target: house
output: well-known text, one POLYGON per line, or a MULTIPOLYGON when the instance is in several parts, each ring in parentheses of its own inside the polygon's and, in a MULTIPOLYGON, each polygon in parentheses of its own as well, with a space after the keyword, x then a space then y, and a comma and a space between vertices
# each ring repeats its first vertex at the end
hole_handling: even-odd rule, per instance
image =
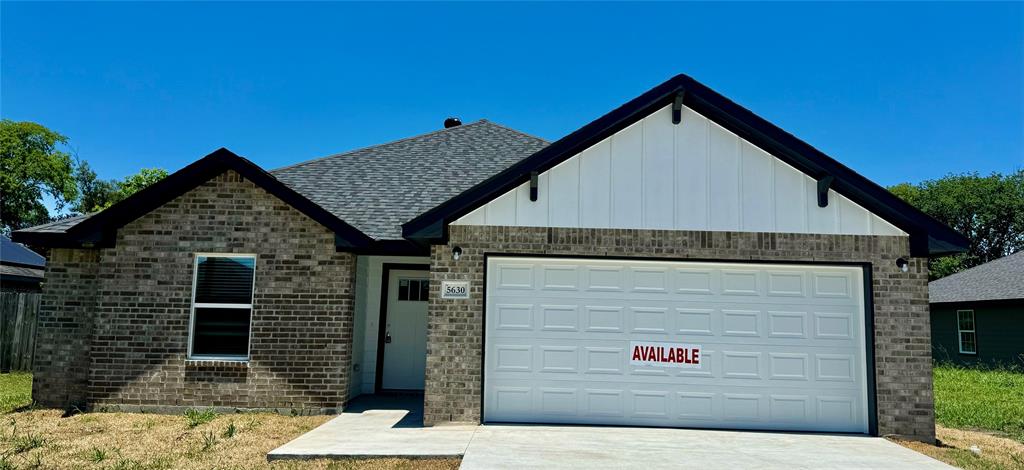
POLYGON ((20 244, 12 242, 8 237, 0 235, 0 291, 7 292, 39 292, 44 278, 44 270, 46 262, 44 257, 20 244))
POLYGON ((981 363, 1024 366, 1024 250, 934 281, 929 283, 933 356, 936 360, 968 365, 981 363))
POLYGON ((100 213, 15 232, 15 239, 52 246, 37 350, 34 398, 45 405, 119 406, 123 409, 172 410, 195 406, 336 411, 355 395, 395 390, 423 392, 425 425, 454 422, 578 423, 892 434, 934 441, 926 259, 965 250, 967 240, 831 158, 705 86, 680 74, 551 144, 491 122, 446 121, 444 130, 268 171, 222 148, 100 213))

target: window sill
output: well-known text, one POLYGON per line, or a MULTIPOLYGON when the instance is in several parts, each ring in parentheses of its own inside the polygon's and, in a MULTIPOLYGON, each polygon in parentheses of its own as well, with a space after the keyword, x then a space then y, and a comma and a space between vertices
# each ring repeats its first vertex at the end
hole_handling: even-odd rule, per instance
POLYGON ((212 358, 194 357, 185 359, 185 366, 191 368, 248 368, 249 364, 249 359, 212 358))

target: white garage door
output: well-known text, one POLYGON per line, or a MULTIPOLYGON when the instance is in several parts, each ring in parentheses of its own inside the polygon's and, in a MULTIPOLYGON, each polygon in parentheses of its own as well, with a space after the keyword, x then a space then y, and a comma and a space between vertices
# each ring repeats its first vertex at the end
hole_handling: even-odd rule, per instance
POLYGON ((489 258, 487 265, 484 394, 484 420, 490 422, 613 424, 715 428, 856 432, 868 432, 862 269, 858 267, 546 258, 489 258))

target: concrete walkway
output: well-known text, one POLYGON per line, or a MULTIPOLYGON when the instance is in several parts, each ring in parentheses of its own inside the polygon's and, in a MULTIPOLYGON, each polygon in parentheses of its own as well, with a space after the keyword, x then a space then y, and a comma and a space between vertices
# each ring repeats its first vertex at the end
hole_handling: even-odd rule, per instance
POLYGON ((463 455, 478 425, 449 425, 424 428, 422 418, 422 395, 405 396, 361 396, 348 405, 343 413, 328 422, 268 453, 267 460, 351 457, 458 457, 463 455))
POLYGON ((839 435, 588 426, 512 425, 447 425, 422 428, 422 396, 364 396, 353 402, 341 415, 269 453, 268 460, 291 459, 368 457, 463 457, 461 469, 525 469, 574 468, 592 470, 598 468, 639 468, 646 470, 666 468, 734 469, 741 468, 777 469, 953 469, 947 465, 881 438, 839 435))

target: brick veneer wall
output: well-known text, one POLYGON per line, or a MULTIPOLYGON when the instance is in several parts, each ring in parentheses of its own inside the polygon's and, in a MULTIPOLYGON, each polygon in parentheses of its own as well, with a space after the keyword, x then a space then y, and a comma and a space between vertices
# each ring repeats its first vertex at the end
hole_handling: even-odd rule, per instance
POLYGON ((90 346, 93 328, 93 315, 96 305, 97 270, 99 266, 98 250, 55 249, 51 249, 45 272, 45 280, 37 322, 36 343, 33 364, 33 377, 32 398, 38 405, 58 408, 84 407, 87 401, 87 390, 90 346))
POLYGON ((484 255, 512 253, 626 257, 631 256, 729 260, 871 262, 875 331, 876 384, 879 434, 892 434, 934 442, 934 423, 926 259, 910 258, 909 272, 902 273, 894 261, 909 254, 908 238, 902 237, 765 233, 518 227, 450 226, 449 244, 431 247, 431 282, 438 286, 442 280, 470 280, 470 300, 447 300, 431 295, 428 318, 428 350, 425 399, 425 423, 429 425, 447 421, 479 421, 481 417, 481 362, 484 277, 484 255), (463 249, 460 259, 453 262, 450 250, 456 245, 463 249))
MULTIPOLYGON (((93 328, 89 348, 88 401, 91 406, 115 405, 130 409, 166 409, 209 406, 326 412, 341 408, 347 398, 350 373, 355 263, 354 254, 336 252, 334 233, 230 170, 119 229, 115 247, 99 250, 93 328), (238 253, 257 254, 249 363, 187 360, 195 253, 238 253)), ((66 281, 49 279, 44 292, 69 304, 70 287, 79 278, 68 276, 66 281)), ((36 380, 51 381, 54 370, 40 370, 36 380)), ((48 351, 38 350, 36 358, 47 362, 48 351)))

